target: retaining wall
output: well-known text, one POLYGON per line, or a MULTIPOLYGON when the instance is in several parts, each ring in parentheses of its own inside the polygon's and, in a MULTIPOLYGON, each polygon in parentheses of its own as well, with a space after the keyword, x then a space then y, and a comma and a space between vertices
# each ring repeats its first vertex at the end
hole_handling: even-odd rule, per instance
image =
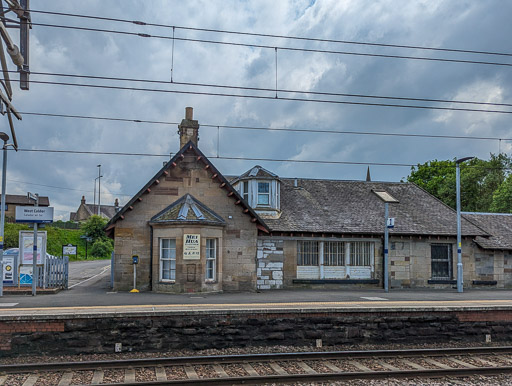
POLYGON ((338 345, 364 343, 382 344, 391 343, 448 342, 452 341, 485 342, 486 335, 490 335, 493 341, 508 341, 512 335, 512 309, 478 308, 469 310, 459 309, 442 310, 435 309, 409 310, 370 309, 360 310, 295 310, 183 311, 77 315, 0 317, 0 356, 30 355, 39 354, 55 355, 89 353, 113 353, 116 342, 122 344, 123 351, 163 351, 173 349, 195 349, 279 345, 314 346, 317 339, 322 339, 324 345, 338 345))

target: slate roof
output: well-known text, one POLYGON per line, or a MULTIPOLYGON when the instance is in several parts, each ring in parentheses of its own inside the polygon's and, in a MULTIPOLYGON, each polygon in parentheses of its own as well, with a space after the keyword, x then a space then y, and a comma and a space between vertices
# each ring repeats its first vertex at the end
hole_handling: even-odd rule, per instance
POLYGON ((277 175, 258 165, 256 165, 241 175, 230 180, 232 184, 237 182, 241 180, 253 178, 266 179, 275 179, 279 180, 279 177, 277 175))
POLYGON ((488 238, 482 237, 476 237, 474 241, 481 247, 484 249, 489 249, 512 250, 512 214, 480 213, 463 213, 462 217, 472 222, 486 231, 493 236, 488 238))
POLYGON ((218 215, 212 210, 189 194, 186 194, 153 217, 149 222, 154 224, 181 223, 185 223, 221 225, 225 225, 225 221, 222 217, 218 215))
MULTIPOLYGON (((110 219, 116 214, 116 207, 112 205, 101 205, 100 210, 101 214, 110 219)), ((88 212, 92 215, 97 214, 98 212, 98 205, 90 204, 85 204, 85 207, 88 212)))
MULTIPOLYGON (((264 219, 272 231, 289 232, 338 233, 351 234, 384 234, 384 203, 372 190, 384 189, 400 202, 389 204, 389 216, 395 218, 395 228, 390 230, 390 234, 445 236, 456 236, 456 212, 422 189, 411 183, 402 183, 301 179, 296 180, 298 187, 294 187, 294 179, 281 179, 281 216, 277 219, 264 219)), ((462 236, 488 236, 486 232, 472 223, 462 219, 462 236)))
MULTIPOLYGON (((28 198, 27 195, 16 195, 6 194, 6 204, 24 205, 28 206, 32 206, 34 205, 34 201, 28 198)), ((40 196, 39 199, 39 206, 48 206, 50 205, 49 198, 44 196, 40 196)), ((0 193, 0 197, 1 199, 1 195, 0 193)))

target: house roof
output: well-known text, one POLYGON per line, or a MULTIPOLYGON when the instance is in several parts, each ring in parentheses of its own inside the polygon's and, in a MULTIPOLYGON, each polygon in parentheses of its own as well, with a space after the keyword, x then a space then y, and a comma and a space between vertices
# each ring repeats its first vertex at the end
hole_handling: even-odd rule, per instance
MULTIPOLYGON (((389 204, 389 217, 395 217, 395 226, 389 234, 416 235, 451 236, 456 235, 456 212, 436 198, 412 183, 403 183, 302 179, 297 179, 297 187, 294 187, 294 179, 281 179, 281 216, 277 219, 265 219, 272 231, 289 232, 337 233, 352 234, 384 234, 384 203, 373 191, 384 190, 399 201, 389 204)), ((462 234, 466 236, 488 236, 487 232, 463 218, 462 225, 462 234)))
POLYGON ((160 178, 168 173, 167 170, 175 166, 184 159, 187 152, 193 152, 197 157, 197 161, 204 163, 206 168, 211 172, 213 178, 219 180, 220 187, 228 191, 228 196, 233 198, 237 204, 244 208, 244 213, 251 217, 253 221, 259 229, 267 233, 269 232, 269 228, 252 208, 246 202, 232 186, 228 180, 222 175, 202 152, 198 148, 192 141, 190 141, 180 149, 171 160, 164 165, 155 175, 127 204, 110 219, 105 228, 107 232, 113 228, 118 220, 124 219, 124 214, 138 202, 146 192, 150 192, 152 184, 158 183, 160 178))
MULTIPOLYGON (((101 205, 100 209, 100 213, 104 216, 110 219, 116 214, 116 206, 110 205, 101 205)), ((93 215, 98 214, 98 205, 92 204, 84 204, 84 206, 90 215, 93 215)))
POLYGON ((221 225, 225 225, 225 220, 212 210, 188 193, 163 210, 152 218, 151 218, 150 223, 156 224, 179 223, 185 223, 221 225))
POLYGON ((512 214, 480 213, 463 213, 462 217, 470 221, 483 229, 493 236, 489 237, 476 237, 475 242, 484 249, 491 249, 512 250, 512 214))
MULTIPOLYGON (((34 201, 30 199, 25 195, 16 195, 6 194, 6 204, 25 205, 29 206, 33 206, 34 205, 34 201)), ((39 206, 48 206, 50 205, 49 198, 44 196, 40 196, 39 199, 39 206)), ((0 197, 1 199, 1 195, 0 193, 0 197)))
POLYGON ((258 165, 256 165, 241 175, 231 180, 232 185, 233 184, 241 180, 254 178, 267 179, 280 179, 277 175, 258 165))

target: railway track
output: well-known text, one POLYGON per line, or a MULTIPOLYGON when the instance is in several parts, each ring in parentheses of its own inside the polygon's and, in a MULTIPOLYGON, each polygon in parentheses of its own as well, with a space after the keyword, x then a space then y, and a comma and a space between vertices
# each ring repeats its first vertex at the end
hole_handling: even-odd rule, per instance
POLYGON ((281 353, 157 358, 80 362, 21 364, 17 365, 0 365, 0 384, 30 386, 36 384, 50 384, 63 386, 81 384, 122 384, 126 385, 147 384, 161 385, 168 384, 208 384, 212 385, 311 382, 327 382, 359 379, 455 377, 512 373, 512 347, 502 347, 421 349, 401 350, 344 351, 281 353))

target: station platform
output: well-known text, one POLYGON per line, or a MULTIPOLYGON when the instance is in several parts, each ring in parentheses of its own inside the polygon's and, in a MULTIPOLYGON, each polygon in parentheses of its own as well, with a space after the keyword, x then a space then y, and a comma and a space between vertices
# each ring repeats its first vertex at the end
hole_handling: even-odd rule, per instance
POLYGON ((307 310, 360 311, 378 312, 382 310, 398 312, 440 310, 512 310, 512 290, 469 290, 459 293, 454 290, 394 290, 387 293, 381 290, 368 290, 279 290, 260 292, 172 294, 113 292, 93 293, 74 291, 64 291, 50 296, 9 294, 0 298, 0 321, 5 317, 38 315, 36 316, 79 315, 152 314, 184 312, 243 311, 277 311, 281 310, 299 312, 307 310))
POLYGON ((388 293, 378 290, 325 291, 299 290, 277 290, 258 293, 163 294, 147 293, 117 293, 109 292, 96 296, 78 291, 65 291, 49 296, 29 296, 11 295, 0 298, 0 356, 110 353, 121 343, 123 350, 136 351, 188 350, 277 345, 315 346, 319 340, 324 345, 342 346, 363 343, 371 344, 437 342, 509 342, 512 335, 512 290, 472 290, 461 293, 443 290, 396 290, 388 293))

